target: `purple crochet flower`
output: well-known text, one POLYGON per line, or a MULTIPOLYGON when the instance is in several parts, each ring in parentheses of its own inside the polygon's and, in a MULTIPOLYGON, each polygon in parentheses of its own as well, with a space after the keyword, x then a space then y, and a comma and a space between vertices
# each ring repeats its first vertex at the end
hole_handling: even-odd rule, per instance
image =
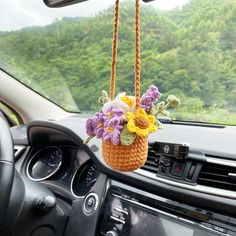
POLYGON ((120 125, 120 121, 118 117, 114 117, 114 118, 106 120, 104 126, 104 130, 105 130, 103 135, 103 139, 106 141, 111 141, 114 145, 118 145, 120 141, 120 134, 123 127, 120 125))
POLYGON ((102 112, 98 112, 96 115, 96 119, 95 119, 96 121, 95 134, 97 138, 102 138, 104 131, 104 113, 102 112))
POLYGON ((158 90, 157 86, 151 85, 147 91, 142 97, 140 103, 140 107, 144 109, 147 113, 148 112, 151 110, 153 104, 160 98, 161 94, 158 90))
POLYGON ((86 131, 89 136, 92 137, 96 136, 98 138, 102 138, 104 131, 104 113, 100 112, 99 112, 93 117, 89 118, 86 122, 86 131))
POLYGON ((125 117, 124 115, 124 111, 120 108, 118 107, 114 107, 110 106, 107 110, 106 115, 105 113, 104 118, 105 122, 107 120, 109 120, 115 117, 119 118, 120 122, 120 124, 122 123, 125 117))
POLYGON ((90 137, 94 137, 95 135, 95 117, 90 117, 92 118, 87 119, 86 124, 86 132, 90 137))

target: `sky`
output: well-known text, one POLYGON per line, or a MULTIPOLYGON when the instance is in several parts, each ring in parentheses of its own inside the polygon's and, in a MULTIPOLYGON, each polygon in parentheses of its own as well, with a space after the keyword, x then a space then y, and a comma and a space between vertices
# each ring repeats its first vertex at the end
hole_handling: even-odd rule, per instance
MULTIPOLYGON (((45 6, 42 0, 2 0, 0 3, 1 14, 0 15, 0 31, 8 31, 15 30, 30 26, 41 26, 49 24, 56 18, 60 19, 63 17, 90 16, 95 14, 95 13, 104 9, 111 5, 116 1, 112 0, 91 0, 78 4, 62 8, 52 9, 45 6)), ((156 0, 147 4, 151 5, 161 10, 170 10, 177 7, 181 7, 190 0, 156 0)))

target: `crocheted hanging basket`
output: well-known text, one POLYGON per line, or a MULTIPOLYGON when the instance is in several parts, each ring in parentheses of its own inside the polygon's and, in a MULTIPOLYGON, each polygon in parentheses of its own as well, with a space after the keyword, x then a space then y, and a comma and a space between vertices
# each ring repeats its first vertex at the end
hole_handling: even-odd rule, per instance
POLYGON ((116 145, 112 144, 112 142, 108 141, 103 141, 102 144, 102 152, 103 158, 106 164, 116 170, 126 172, 135 170, 143 166, 146 160, 148 151, 148 138, 146 137, 136 137, 136 138, 133 144, 127 146, 125 145, 120 145, 122 144, 116 145))
MULTIPOLYGON (((126 172, 135 170, 143 166, 147 158, 148 146, 148 136, 144 137, 136 136, 136 137, 133 143, 129 145, 123 145, 121 144, 115 145, 110 141, 102 141, 102 152, 103 158, 106 164, 115 170, 122 171, 126 172)), ((136 111, 139 107, 140 103, 140 21, 140 17, 139 0, 136 0, 136 12, 135 43, 135 89, 136 111)), ((119 5, 119 0, 116 0, 115 8, 114 23, 114 31, 112 59, 112 68, 110 88, 110 96, 113 101, 114 99, 115 90, 116 64, 118 33, 118 27, 119 5)))
POLYGON ((112 54, 112 64, 110 86, 110 96, 108 96, 107 92, 103 90, 103 96, 99 98, 99 102, 103 105, 102 109, 92 117, 87 120, 86 125, 87 134, 89 135, 88 142, 92 137, 102 138, 102 153, 105 163, 112 168, 118 171, 132 171, 143 166, 146 160, 148 151, 148 137, 149 133, 155 132, 160 124, 156 118, 159 114, 168 115, 167 108, 170 107, 178 107, 179 101, 175 96, 169 96, 166 102, 157 103, 161 95, 155 85, 150 86, 146 93, 140 98, 140 19, 139 0, 136 0, 135 17, 136 21, 135 28, 135 96, 130 96, 123 93, 119 94, 115 97, 116 63, 117 50, 118 32, 119 0, 116 0, 115 8, 114 27, 112 54))

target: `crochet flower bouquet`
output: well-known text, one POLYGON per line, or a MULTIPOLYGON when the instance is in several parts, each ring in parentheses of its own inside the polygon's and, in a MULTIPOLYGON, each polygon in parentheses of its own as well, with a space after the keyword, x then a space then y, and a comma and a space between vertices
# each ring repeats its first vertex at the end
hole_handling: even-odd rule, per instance
POLYGON ((88 142, 91 138, 95 137, 102 140, 102 152, 103 158, 107 165, 116 170, 121 171, 132 171, 143 166, 146 160, 148 151, 148 134, 156 131, 161 124, 157 119, 158 115, 170 115, 166 110, 169 107, 177 107, 180 103, 178 99, 172 95, 167 98, 166 102, 158 102, 161 95, 156 86, 152 85, 144 95, 140 98, 140 21, 139 0, 136 0, 135 15, 136 22, 135 33, 135 96, 129 96, 124 93, 119 94, 117 97, 114 96, 115 92, 117 41, 118 41, 118 27, 119 5, 119 0, 116 0, 115 8, 114 27, 112 58, 112 65, 110 87, 110 98, 107 93, 108 92, 103 91, 103 96, 99 98, 102 108, 96 115, 86 121, 86 126, 87 134, 89 135, 88 142))
POLYGON ((167 108, 171 107, 173 108, 177 107, 180 103, 179 99, 172 95, 169 96, 165 102, 158 102, 161 95, 157 87, 152 85, 141 98, 140 103, 140 107, 136 110, 136 101, 134 96, 128 96, 124 93, 119 94, 112 102, 107 93, 103 90, 103 96, 98 99, 103 105, 102 109, 92 117, 87 120, 86 125, 87 134, 89 135, 89 139, 95 137, 102 140, 103 156, 104 161, 112 168, 121 171, 131 171, 143 166, 146 160, 147 156, 148 137, 149 133, 155 132, 162 124, 157 120, 158 115, 170 116, 167 108))

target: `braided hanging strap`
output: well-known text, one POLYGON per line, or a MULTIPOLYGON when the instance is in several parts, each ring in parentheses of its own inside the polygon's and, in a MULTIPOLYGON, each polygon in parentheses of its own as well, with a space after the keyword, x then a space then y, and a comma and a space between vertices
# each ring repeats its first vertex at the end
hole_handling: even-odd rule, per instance
POLYGON ((115 89, 116 71, 117 52, 118 36, 118 30, 119 6, 119 0, 116 0, 115 5, 114 22, 113 42, 112 49, 112 61, 111 72, 110 89, 110 96, 111 100, 114 100, 115 94, 115 89))
POLYGON ((140 54, 140 4, 139 0, 136 0, 135 15, 135 92, 136 104, 136 108, 137 110, 140 106, 140 75, 141 71, 140 54))
MULTIPOLYGON (((102 151, 103 159, 107 165, 116 170, 121 171, 132 171, 139 168, 144 165, 147 158, 148 150, 148 137, 139 137, 137 136, 133 144, 129 145, 121 145, 123 144, 114 145, 110 142, 104 141, 103 139, 102 146, 102 151)), ((134 0, 136 1, 135 18, 135 76, 135 89, 136 109, 140 108, 140 9, 139 0, 134 0)), ((117 42, 118 40, 118 28, 119 0, 116 0, 115 8, 114 25, 114 30, 112 52, 112 68, 110 86, 110 96, 113 101, 114 99, 115 90, 116 68, 117 42)))
MULTIPOLYGON (((140 72, 141 68, 140 63, 140 4, 139 0, 134 0, 136 1, 135 10, 135 93, 136 105, 136 109, 138 109, 140 105, 140 72)), ((114 23, 113 41, 112 48, 112 61, 111 70, 110 91, 110 96, 111 100, 114 100, 115 95, 115 91, 116 71, 117 54, 118 36, 118 30, 119 10, 119 0, 116 0, 115 4, 114 23)))

